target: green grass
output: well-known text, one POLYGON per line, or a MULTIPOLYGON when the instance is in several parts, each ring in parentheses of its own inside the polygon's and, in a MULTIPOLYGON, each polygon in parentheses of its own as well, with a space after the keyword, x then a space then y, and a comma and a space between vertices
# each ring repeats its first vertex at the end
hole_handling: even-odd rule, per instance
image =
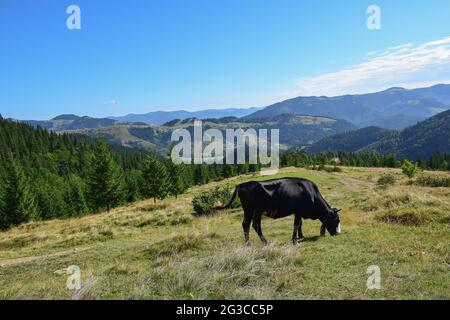
POLYGON ((0 260, 52 254, 76 247, 88 250, 61 256, 49 256, 29 262, 0 268, 0 299, 273 299, 450 299, 450 188, 431 188, 412 185, 397 170, 346 168, 340 173, 288 168, 282 170, 276 177, 291 176, 305 177, 316 181, 329 204, 343 208, 342 221, 342 235, 335 237, 319 237, 320 222, 306 220, 303 225, 305 241, 294 247, 290 242, 293 220, 292 216, 278 221, 263 219, 262 228, 270 244, 264 247, 252 229, 250 246, 243 245, 242 212, 238 209, 218 213, 210 217, 196 217, 192 215, 192 196, 222 185, 232 186, 251 179, 264 180, 268 177, 239 177, 194 188, 176 200, 172 197, 153 206, 152 201, 144 201, 114 210, 110 213, 71 219, 28 223, 0 234, 0 260), (83 289, 77 292, 66 289, 67 275, 60 271, 71 265, 78 265, 81 269, 83 289), (381 270, 381 290, 366 289, 367 269, 371 265, 378 265, 381 270), (396 185, 380 188, 376 182, 384 173, 396 176, 396 185))

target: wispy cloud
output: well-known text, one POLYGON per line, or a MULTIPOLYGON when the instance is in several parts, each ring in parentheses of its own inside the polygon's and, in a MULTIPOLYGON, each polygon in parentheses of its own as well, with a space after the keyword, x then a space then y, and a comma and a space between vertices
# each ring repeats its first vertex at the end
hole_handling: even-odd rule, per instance
POLYGON ((450 37, 417 45, 405 44, 385 49, 378 52, 369 52, 367 61, 337 71, 315 76, 299 78, 296 83, 298 88, 296 95, 326 95, 330 96, 351 93, 360 93, 371 92, 385 89, 391 86, 397 86, 414 87, 425 84, 433 84, 439 82, 450 82, 450 37))
POLYGON ((111 101, 107 101, 102 104, 108 106, 113 106, 117 105, 117 101, 115 100, 109 100, 111 101))

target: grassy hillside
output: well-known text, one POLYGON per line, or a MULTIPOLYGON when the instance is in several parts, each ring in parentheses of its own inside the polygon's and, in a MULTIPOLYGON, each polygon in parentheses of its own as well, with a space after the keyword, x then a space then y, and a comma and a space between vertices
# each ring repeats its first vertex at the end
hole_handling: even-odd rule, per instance
MULTIPOLYGON (((277 175, 306 177, 316 181, 325 197, 331 205, 343 208, 341 236, 335 237, 319 237, 320 222, 304 221, 305 241, 294 247, 290 242, 293 217, 277 221, 263 219, 262 228, 270 244, 263 247, 252 230, 250 247, 244 246, 241 224, 242 214, 240 209, 225 211, 211 217, 198 218, 192 216, 191 200, 194 195, 223 184, 233 185, 246 180, 263 178, 247 176, 194 188, 176 200, 172 198, 161 202, 143 201, 102 214, 71 219, 29 223, 0 234, 0 299, 54 298, 65 299, 167 299, 178 298, 197 299, 216 298, 261 299, 267 298, 282 299, 354 298, 359 299, 450 299, 450 188, 429 188, 409 185, 397 170, 344 168, 342 173, 319 172, 302 169, 286 168, 277 175), (71 265, 77 265, 81 268, 82 290, 75 292, 66 289, 67 276, 64 269, 71 265), (381 290, 366 290, 367 268, 370 264, 381 267, 381 290), (377 186, 378 178, 387 172, 396 177, 396 184, 385 189, 377 186)), ((448 173, 426 173, 430 175, 450 176, 448 173)))

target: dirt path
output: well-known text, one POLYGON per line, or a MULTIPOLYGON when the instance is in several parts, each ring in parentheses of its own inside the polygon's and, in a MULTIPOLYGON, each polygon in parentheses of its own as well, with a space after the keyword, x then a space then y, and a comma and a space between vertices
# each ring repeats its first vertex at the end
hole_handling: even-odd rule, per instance
POLYGON ((11 259, 6 259, 0 260, 0 267, 11 266, 23 264, 35 261, 41 259, 43 259, 55 257, 59 257, 63 256, 77 253, 85 251, 91 249, 88 247, 84 248, 76 248, 50 254, 38 256, 32 256, 19 258, 11 259))

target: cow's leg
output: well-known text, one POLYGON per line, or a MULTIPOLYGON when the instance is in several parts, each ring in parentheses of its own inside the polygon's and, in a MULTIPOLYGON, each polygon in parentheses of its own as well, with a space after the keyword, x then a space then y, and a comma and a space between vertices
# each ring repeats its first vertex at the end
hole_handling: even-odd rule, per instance
POLYGON ((326 229, 324 224, 322 224, 320 230, 320 234, 321 236, 325 236, 326 232, 326 229))
POLYGON ((265 244, 267 244, 267 241, 263 235, 261 225, 262 212, 255 212, 253 218, 253 223, 252 225, 254 229, 257 233, 261 241, 265 244))
POLYGON ((304 236, 302 230, 302 220, 300 217, 298 227, 298 239, 300 240, 304 240, 304 236))
POLYGON ((293 244, 297 244, 297 235, 300 229, 300 233, 301 231, 301 227, 302 221, 300 216, 299 215, 295 215, 293 231, 292 240, 293 244))
POLYGON ((244 217, 242 225, 243 227, 244 235, 245 239, 245 243, 248 245, 250 243, 249 238, 249 234, 250 226, 252 221, 253 215, 252 211, 247 209, 244 209, 244 217))

